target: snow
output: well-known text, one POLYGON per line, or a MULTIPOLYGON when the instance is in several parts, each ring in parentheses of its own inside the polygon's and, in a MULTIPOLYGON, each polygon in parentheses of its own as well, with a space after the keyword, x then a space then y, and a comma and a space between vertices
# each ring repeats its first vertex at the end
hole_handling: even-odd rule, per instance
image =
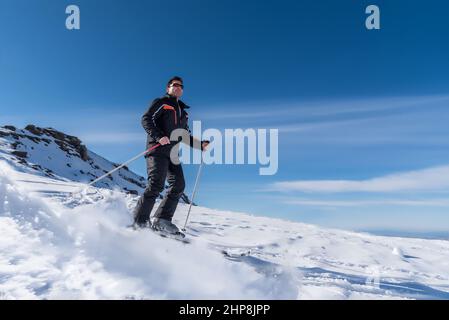
MULTIPOLYGON (((132 211, 138 199, 136 195, 123 192, 123 190, 137 190, 140 194, 145 179, 123 168, 94 187, 86 188, 86 183, 114 168, 115 164, 87 149, 88 161, 81 160, 75 149, 62 150, 51 135, 37 136, 27 130, 0 128, 0 299, 449 299, 449 241, 377 236, 332 229, 283 220, 193 206, 187 231, 191 243, 187 244, 160 237, 150 231, 136 231, 126 228, 132 221, 132 211), (26 162, 13 155, 14 150, 27 152, 26 162)), ((180 202, 173 221, 183 227, 189 206, 180 202)))
MULTIPOLYGON (((124 227, 132 222, 132 210, 137 200, 136 196, 106 189, 90 188, 87 192, 71 194, 83 184, 77 182, 60 180, 20 171, 0 159, 0 297, 6 299, 430 299, 449 299, 449 241, 383 237, 330 229, 283 220, 193 206, 187 233, 192 242, 187 244, 160 237, 150 231, 133 231, 124 227)), ((183 226, 188 206, 180 203, 173 222, 183 226)))

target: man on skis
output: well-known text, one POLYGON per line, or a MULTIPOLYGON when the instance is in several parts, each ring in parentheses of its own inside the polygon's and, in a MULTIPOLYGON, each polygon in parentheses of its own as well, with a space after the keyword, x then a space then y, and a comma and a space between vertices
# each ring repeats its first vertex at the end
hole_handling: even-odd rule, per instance
POLYGON ((142 125, 147 133, 147 149, 157 146, 145 156, 146 160, 148 177, 148 185, 143 194, 139 199, 134 212, 134 228, 141 228, 150 227, 155 230, 173 234, 180 234, 179 229, 172 222, 172 218, 185 188, 185 181, 181 164, 174 164, 170 157, 171 151, 180 141, 170 141, 170 135, 174 130, 183 129, 188 132, 190 139, 190 146, 205 150, 210 141, 199 141, 191 136, 188 124, 188 115, 186 111, 189 107, 180 100, 184 87, 182 77, 173 77, 168 82, 166 88, 166 95, 153 101, 149 108, 142 118, 142 125), (168 188, 164 197, 154 215, 153 223, 150 222, 150 215, 156 199, 164 188, 166 178, 168 182, 168 188))

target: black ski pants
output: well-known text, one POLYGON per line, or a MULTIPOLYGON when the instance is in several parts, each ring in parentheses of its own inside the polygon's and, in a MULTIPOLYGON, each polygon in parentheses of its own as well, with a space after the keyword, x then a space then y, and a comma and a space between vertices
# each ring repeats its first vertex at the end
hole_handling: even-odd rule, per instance
POLYGON ((166 178, 168 182, 168 188, 164 197, 154 215, 155 218, 165 219, 171 221, 179 201, 185 189, 185 180, 181 164, 174 165, 171 161, 169 155, 163 154, 150 155, 146 158, 148 178, 148 183, 147 187, 142 195, 139 199, 134 212, 134 222, 140 225, 147 223, 156 200, 164 188, 166 178))

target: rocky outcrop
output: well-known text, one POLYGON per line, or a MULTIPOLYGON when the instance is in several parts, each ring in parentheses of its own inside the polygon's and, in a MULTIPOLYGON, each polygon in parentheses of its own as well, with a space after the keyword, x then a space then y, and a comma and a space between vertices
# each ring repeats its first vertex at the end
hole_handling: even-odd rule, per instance
MULTIPOLYGON (((42 128, 32 125, 27 125, 24 129, 37 136, 47 135, 54 138, 55 143, 59 146, 60 149, 69 154, 79 156, 82 160, 86 161, 89 159, 87 149, 85 145, 83 145, 80 139, 74 136, 68 135, 62 132, 56 130, 52 128, 42 128), (75 153, 72 152, 75 151, 75 153)), ((50 142, 47 138, 48 142, 46 143, 50 142)), ((35 139, 35 137, 31 137, 35 139)))
MULTIPOLYGON (((41 154, 53 143, 65 154, 63 165, 72 173, 66 177, 73 179, 75 176, 78 181, 93 181, 99 176, 107 172, 110 168, 102 168, 94 159, 89 157, 89 153, 87 148, 79 138, 64 133, 53 128, 44 128, 29 124, 23 130, 9 125, 0 127, 0 138, 6 138, 7 152, 15 157, 15 161, 32 169, 40 172, 52 178, 59 176, 49 168, 56 169, 51 164, 44 161, 36 163, 32 160, 37 148, 41 154), (85 162, 83 169, 74 170, 79 159, 85 162), (78 159, 71 158, 76 156, 78 159), (39 144, 39 147, 34 144, 39 144)), ((118 186, 124 191, 130 194, 136 195, 146 187, 146 179, 137 175, 130 171, 128 167, 125 166, 117 173, 121 179, 119 179, 109 176, 100 182, 100 185, 112 188, 118 186)), ((181 201, 188 204, 190 201, 186 194, 182 194, 181 201)), ((50 154, 43 156, 37 158, 44 158, 52 161, 50 154)), ((114 168, 120 165, 104 159, 110 163, 114 168)))
POLYGON ((16 128, 13 126, 7 125, 5 126, 4 127, 4 128, 12 131, 16 131, 16 128))
POLYGON ((19 151, 13 151, 10 153, 18 157, 23 158, 27 158, 27 152, 19 151))
POLYGON ((134 179, 121 175, 122 178, 127 181, 136 185, 140 186, 141 188, 145 188, 146 186, 145 184, 135 180, 136 179, 134 179))

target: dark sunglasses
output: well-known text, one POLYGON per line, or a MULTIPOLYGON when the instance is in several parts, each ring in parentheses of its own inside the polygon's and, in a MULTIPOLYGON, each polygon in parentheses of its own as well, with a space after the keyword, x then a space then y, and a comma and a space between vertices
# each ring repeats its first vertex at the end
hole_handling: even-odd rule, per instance
POLYGON ((176 83, 171 84, 172 87, 179 87, 183 89, 184 89, 184 85, 182 84, 176 83))

